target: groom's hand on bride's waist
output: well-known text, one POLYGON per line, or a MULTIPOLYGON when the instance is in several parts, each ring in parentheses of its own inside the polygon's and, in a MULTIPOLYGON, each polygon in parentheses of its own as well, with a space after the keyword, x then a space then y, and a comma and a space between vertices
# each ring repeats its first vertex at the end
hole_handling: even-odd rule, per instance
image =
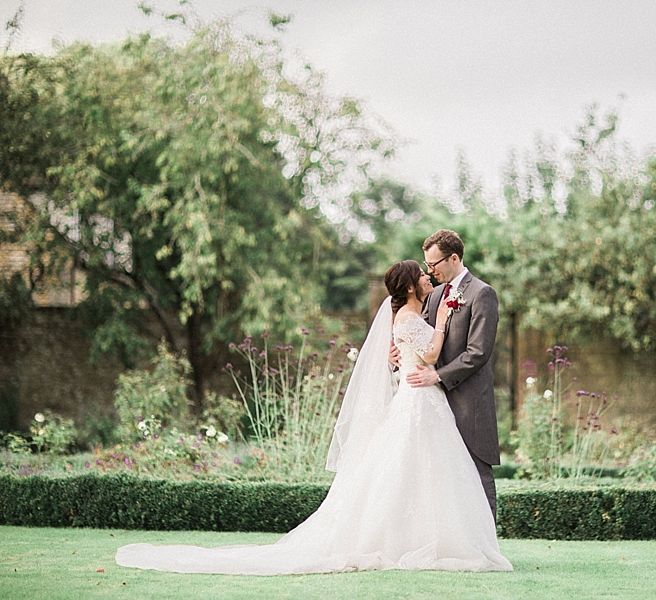
POLYGON ((422 365, 418 365, 415 369, 406 376, 407 383, 412 387, 426 387, 434 385, 438 382, 438 375, 433 367, 422 365))

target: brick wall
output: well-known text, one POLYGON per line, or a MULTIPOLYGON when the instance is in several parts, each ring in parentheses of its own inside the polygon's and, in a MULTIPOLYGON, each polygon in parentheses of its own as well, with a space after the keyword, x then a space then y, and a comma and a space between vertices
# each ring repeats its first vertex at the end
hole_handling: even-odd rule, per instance
MULTIPOLYGON (((41 278, 37 283, 32 295, 32 299, 35 305, 41 307, 76 306, 82 298, 84 285, 84 272, 76 268, 71 260, 56 274, 41 278)), ((0 278, 9 279, 14 273, 21 273, 27 283, 29 279, 30 249, 26 243, 0 242, 0 278)), ((10 234, 16 231, 17 223, 24 223, 30 218, 31 210, 23 199, 19 195, 0 192, 0 229, 3 233, 10 234)))

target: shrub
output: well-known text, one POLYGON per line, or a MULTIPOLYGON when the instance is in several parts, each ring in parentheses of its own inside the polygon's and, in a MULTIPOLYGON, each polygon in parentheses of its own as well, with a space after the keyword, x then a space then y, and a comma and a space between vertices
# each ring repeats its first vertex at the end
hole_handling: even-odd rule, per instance
POLYGON ((518 439, 517 456, 523 464, 523 471, 533 477, 539 479, 567 477, 573 479, 580 479, 593 474, 601 475, 603 463, 607 455, 610 438, 618 434, 615 427, 604 429, 600 418, 609 406, 605 395, 579 389, 575 395, 575 417, 572 426, 567 421, 564 403, 571 395, 564 381, 564 371, 572 365, 566 355, 568 347, 556 345, 548 349, 551 359, 548 364, 551 375, 552 389, 547 389, 541 394, 535 388, 536 379, 529 377, 526 381, 528 393, 521 411, 517 435, 518 439))
POLYGON ((265 474, 292 480, 306 480, 323 471, 337 413, 352 364, 357 356, 357 350, 346 343, 340 347, 335 340, 330 340, 327 351, 322 355, 309 351, 305 341, 309 331, 303 328, 303 341, 298 349, 288 345, 277 345, 273 351, 269 348, 267 336, 263 336, 261 349, 255 346, 252 338, 248 337, 240 345, 230 344, 231 350, 239 355, 247 367, 247 375, 243 376, 228 363, 226 370, 230 373, 246 413, 251 437, 261 454, 258 460, 258 468, 265 474))
POLYGON ((552 410, 551 403, 540 394, 533 389, 534 383, 527 381, 528 393, 524 401, 518 425, 517 435, 518 441, 518 454, 523 464, 523 471, 532 476, 538 478, 548 477, 552 468, 549 459, 552 453, 550 444, 551 438, 551 430, 550 423, 552 416, 552 410))
POLYGON ((75 442, 77 436, 77 432, 72 419, 65 418, 49 410, 35 413, 30 426, 30 433, 28 437, 13 433, 5 434, 4 444, 10 452, 18 454, 29 453, 33 450, 40 453, 63 454, 69 451, 75 442))
POLYGON ((626 467, 622 472, 622 475, 632 480, 653 482, 656 481, 656 445, 652 445, 639 447, 633 452, 626 467))
POLYGON ((29 441, 24 436, 13 433, 7 433, 4 438, 3 443, 10 452, 14 454, 27 454, 31 453, 31 446, 29 441))
MULTIPOLYGON (((249 483, 218 483, 207 481, 177 482, 138 478, 129 474, 107 475, 88 474, 63 478, 0 476, 0 523, 16 525, 132 528, 170 530, 288 531, 312 514, 327 495, 328 485, 317 484, 249 483)), ((531 485, 499 490, 498 531, 504 537, 584 540, 589 539, 656 539, 656 490, 653 486, 628 488, 617 485, 569 488, 548 488, 531 485)))
POLYGON ((119 438, 124 442, 137 441, 159 432, 160 427, 173 426, 183 428, 188 424, 190 403, 186 395, 186 391, 189 384, 188 376, 191 371, 190 363, 183 357, 177 357, 168 351, 165 343, 161 342, 158 347, 156 357, 152 360, 153 370, 133 370, 120 374, 115 395, 115 406, 119 421, 117 430, 119 438))
POLYGON ((49 452, 55 454, 63 454, 70 450, 75 441, 77 433, 72 419, 66 418, 47 410, 42 413, 36 413, 30 426, 30 430, 32 441, 38 452, 49 452))
POLYGON ((219 395, 213 392, 207 392, 203 403, 204 409, 201 418, 202 423, 208 425, 212 425, 218 430, 225 433, 232 440, 236 440, 243 437, 242 422, 246 416, 243 404, 240 400, 224 395, 219 395))

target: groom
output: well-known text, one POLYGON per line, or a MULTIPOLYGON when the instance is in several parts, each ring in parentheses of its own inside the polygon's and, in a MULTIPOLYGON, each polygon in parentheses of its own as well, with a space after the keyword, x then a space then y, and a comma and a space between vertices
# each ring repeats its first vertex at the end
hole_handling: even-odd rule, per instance
POLYGON ((446 324, 443 347, 435 369, 420 365, 406 377, 412 387, 440 385, 444 388, 458 428, 477 468, 491 509, 496 521, 496 491, 492 468, 492 464, 499 464, 500 460, 493 383, 493 370, 492 357, 498 321, 498 305, 496 293, 492 287, 472 275, 463 264, 464 244, 456 232, 442 229, 429 236, 422 246, 427 270, 439 284, 425 301, 423 316, 431 326, 435 326, 437 309, 441 302, 449 302, 453 310, 446 324))

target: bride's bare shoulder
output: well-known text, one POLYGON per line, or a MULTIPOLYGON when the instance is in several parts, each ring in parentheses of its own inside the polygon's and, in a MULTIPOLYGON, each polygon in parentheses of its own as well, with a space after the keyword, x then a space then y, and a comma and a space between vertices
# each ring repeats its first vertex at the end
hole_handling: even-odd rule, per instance
POLYGON ((423 320, 420 314, 410 309, 403 305, 397 312, 394 319, 394 324, 396 325, 410 322, 416 319, 423 320))

